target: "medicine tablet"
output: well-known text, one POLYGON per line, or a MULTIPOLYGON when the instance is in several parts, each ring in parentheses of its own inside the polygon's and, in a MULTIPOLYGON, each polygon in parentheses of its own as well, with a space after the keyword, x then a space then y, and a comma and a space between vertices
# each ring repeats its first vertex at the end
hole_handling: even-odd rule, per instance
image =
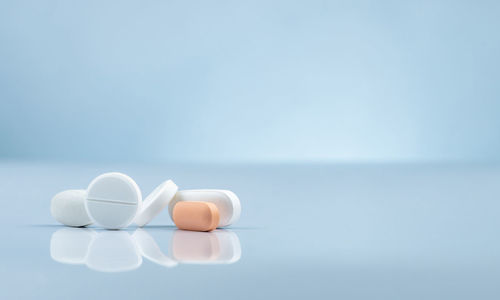
POLYGON ((51 203, 51 215, 59 222, 65 225, 70 226, 77 227, 86 226, 92 224, 92 221, 87 212, 85 208, 86 190, 67 190, 57 194, 52 198, 51 203))
POLYGON ((209 231, 214 230, 219 222, 219 215, 217 207, 213 203, 205 202, 178 202, 173 209, 173 220, 175 224, 179 229, 197 231, 209 231))
POLYGON ((94 221, 103 227, 109 229, 118 229, 126 227, 132 222, 137 213, 140 209, 142 202, 142 196, 139 188, 135 182, 128 176, 121 173, 105 173, 95 178, 90 184, 87 190, 87 197, 85 203, 88 214, 94 221))
POLYGON ((213 203, 217 206, 220 217, 219 223, 217 227, 222 227, 230 225, 234 223, 239 219, 241 212, 241 207, 239 199, 233 192, 227 190, 204 189, 200 190, 180 190, 172 200, 169 205, 169 212, 172 219, 173 219, 173 210, 175 205, 180 202, 189 201, 200 201, 213 203))
POLYGON ((160 212, 168 205, 175 195, 178 189, 177 185, 171 180, 167 180, 161 184, 150 194, 146 198, 143 202, 141 211, 137 215, 134 221, 138 226, 142 227, 148 223, 160 212))

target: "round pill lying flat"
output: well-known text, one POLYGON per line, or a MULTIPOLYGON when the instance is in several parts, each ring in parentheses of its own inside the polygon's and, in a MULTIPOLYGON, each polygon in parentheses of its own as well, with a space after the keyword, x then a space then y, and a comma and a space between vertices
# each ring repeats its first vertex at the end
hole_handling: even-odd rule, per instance
POLYGON ((54 218, 59 222, 65 225, 70 226, 77 227, 86 226, 92 224, 92 221, 87 212, 85 208, 86 190, 67 190, 57 194, 52 198, 51 203, 51 213, 54 218))
POLYGON ((214 203, 217 207, 221 218, 217 227, 223 227, 234 223, 239 219, 241 212, 241 207, 239 199, 233 192, 226 190, 221 190, 202 189, 198 190, 181 190, 176 193, 176 195, 169 204, 169 212, 172 219, 173 217, 173 209, 177 203, 187 201, 200 201, 214 203))
POLYGON ((177 185, 171 180, 167 180, 161 184, 150 194, 146 198, 143 202, 141 211, 137 215, 134 221, 138 226, 142 227, 148 223, 160 212, 165 208, 174 197, 178 189, 177 185))
POLYGON ((209 231, 214 230, 219 222, 219 215, 217 207, 213 203, 205 202, 178 202, 173 209, 173 219, 175 224, 179 229, 197 231, 209 231))
POLYGON ((105 173, 95 178, 90 184, 87 190, 87 197, 85 203, 88 214, 94 221, 103 227, 109 229, 118 229, 126 227, 132 222, 136 214, 140 209, 142 202, 142 198, 140 190, 136 183, 132 179, 126 175, 121 173, 105 173))

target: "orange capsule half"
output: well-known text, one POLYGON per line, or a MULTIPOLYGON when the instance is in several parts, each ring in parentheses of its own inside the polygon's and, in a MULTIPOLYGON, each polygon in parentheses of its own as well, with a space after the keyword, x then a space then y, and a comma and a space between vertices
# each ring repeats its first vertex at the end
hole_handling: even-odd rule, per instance
POLYGON ((195 231, 210 231, 215 230, 219 222, 219 213, 215 204, 207 202, 192 202, 185 201, 179 202, 174 206, 172 217, 175 224, 179 229, 195 231))

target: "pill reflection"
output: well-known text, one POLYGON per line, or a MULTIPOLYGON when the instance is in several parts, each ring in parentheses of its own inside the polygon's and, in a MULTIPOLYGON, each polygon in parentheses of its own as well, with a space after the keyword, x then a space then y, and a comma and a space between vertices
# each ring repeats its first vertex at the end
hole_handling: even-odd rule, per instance
POLYGON ((52 259, 58 262, 68 264, 82 264, 93 270, 104 272, 121 272, 134 270, 140 267, 144 258, 156 264, 169 268, 174 267, 180 263, 197 264, 230 264, 238 261, 241 256, 241 248, 238 236, 234 232, 227 230, 217 230, 210 232, 197 232, 178 230, 174 231, 169 243, 168 250, 160 248, 153 237, 144 229, 139 228, 133 234, 123 231, 107 231, 99 232, 86 228, 63 228, 53 233, 50 242, 50 251, 52 259))
POLYGON ((143 256, 152 262, 167 267, 175 267, 178 263, 163 253, 158 245, 154 239, 146 230, 139 228, 134 233, 132 236, 136 243, 142 255, 143 256))
POLYGON ((85 264, 90 244, 96 236, 96 232, 90 229, 82 228, 63 228, 52 234, 50 245, 50 251, 52 259, 60 263, 73 264, 85 264))
POLYGON ((170 244, 172 257, 177 261, 183 263, 202 264, 233 263, 239 260, 241 256, 241 250, 239 240, 235 233, 227 230, 217 230, 210 232, 198 232, 192 231, 176 230, 173 236, 170 244))
POLYGON ((89 251, 86 261, 86 265, 91 269, 103 272, 122 272, 137 269, 142 263, 142 258, 136 244, 127 232, 121 231, 106 231, 98 234, 90 244, 89 251))

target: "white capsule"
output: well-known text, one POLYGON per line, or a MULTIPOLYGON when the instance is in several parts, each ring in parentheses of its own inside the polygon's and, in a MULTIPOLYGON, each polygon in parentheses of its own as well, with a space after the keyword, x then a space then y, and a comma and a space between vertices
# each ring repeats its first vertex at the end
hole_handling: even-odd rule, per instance
POLYGON ((126 227, 132 222, 137 213, 140 209, 142 204, 142 197, 141 192, 135 181, 126 175, 121 173, 105 173, 95 178, 90 184, 87 190, 87 197, 85 202, 85 206, 90 217, 97 223, 103 227, 109 229, 118 229, 126 227))
POLYGON ((65 225, 70 226, 77 227, 86 226, 92 224, 92 221, 87 212, 85 207, 86 191, 84 190, 67 190, 57 194, 52 198, 51 203, 51 213, 54 218, 59 222, 65 225))
POLYGON ((173 215, 173 209, 176 203, 183 201, 206 202, 214 203, 217 207, 220 218, 219 223, 217 227, 222 227, 230 225, 234 223, 239 219, 241 212, 241 206, 238 197, 232 192, 228 190, 203 189, 203 190, 179 190, 176 195, 169 204, 169 212, 171 219, 173 215))

